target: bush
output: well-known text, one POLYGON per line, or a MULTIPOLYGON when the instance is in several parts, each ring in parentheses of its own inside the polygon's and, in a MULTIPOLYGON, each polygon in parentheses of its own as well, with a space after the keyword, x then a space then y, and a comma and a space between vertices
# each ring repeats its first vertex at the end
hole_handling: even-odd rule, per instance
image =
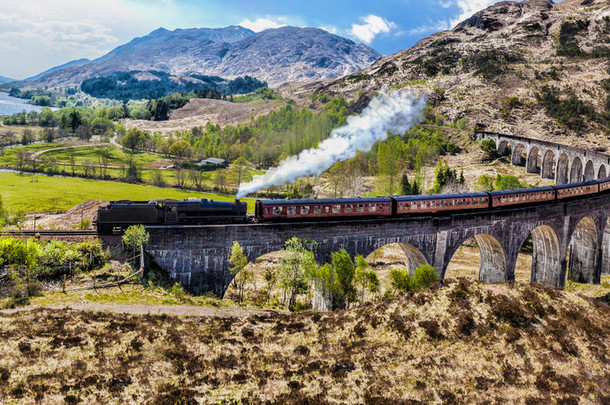
POLYGON ((401 269, 392 269, 390 272, 390 282, 393 289, 404 292, 410 291, 414 289, 414 284, 412 278, 410 277, 408 269, 405 268, 401 269))
POLYGON ((419 289, 424 289, 436 282, 439 278, 435 271, 434 267, 430 265, 421 265, 416 268, 412 281, 413 287, 419 289))

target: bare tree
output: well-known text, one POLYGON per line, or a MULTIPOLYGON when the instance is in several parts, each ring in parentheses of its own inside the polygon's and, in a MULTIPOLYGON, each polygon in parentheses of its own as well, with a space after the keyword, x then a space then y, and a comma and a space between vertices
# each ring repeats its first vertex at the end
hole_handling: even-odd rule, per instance
POLYGON ((83 162, 83 168, 85 177, 90 178, 94 177, 95 175, 95 166, 89 161, 87 160, 83 162))
POLYGON ((15 155, 17 168, 20 173, 22 173, 24 168, 25 168, 26 163, 28 162, 30 158, 31 152, 23 149, 18 149, 15 155))
POLYGON ((187 178, 187 172, 183 169, 179 169, 175 171, 175 176, 176 186, 180 188, 184 188, 187 178))
POLYGON ((193 185, 197 190, 201 190, 202 189, 202 185, 205 178, 205 176, 203 172, 196 170, 189 170, 189 177, 193 185))

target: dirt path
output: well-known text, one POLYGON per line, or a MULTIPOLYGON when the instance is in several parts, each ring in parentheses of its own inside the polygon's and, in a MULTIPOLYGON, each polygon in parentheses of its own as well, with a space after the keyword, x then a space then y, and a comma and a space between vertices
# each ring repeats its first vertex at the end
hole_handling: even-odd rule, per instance
POLYGON ((32 158, 37 158, 41 155, 45 153, 50 151, 54 151, 66 149, 81 148, 86 147, 107 146, 111 145, 108 143, 94 143, 96 144, 92 144, 78 145, 61 147, 57 148, 53 148, 39 151, 32 154, 32 158))
POLYGON ((70 309, 81 311, 85 311, 108 312, 120 314, 143 315, 165 315, 191 317, 206 317, 229 318, 236 318, 254 315, 265 315, 278 311, 253 310, 238 308, 224 308, 176 305, 156 305, 134 304, 113 304, 91 303, 73 303, 69 305, 41 307, 29 307, 4 310, 0 310, 0 314, 4 314, 8 315, 23 312, 29 311, 40 308, 61 310, 70 309))

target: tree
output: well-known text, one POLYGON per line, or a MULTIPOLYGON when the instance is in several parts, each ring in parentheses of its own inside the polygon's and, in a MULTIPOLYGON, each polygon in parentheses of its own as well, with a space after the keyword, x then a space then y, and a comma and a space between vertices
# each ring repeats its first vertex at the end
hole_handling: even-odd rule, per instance
POLYGON ((9 219, 9 215, 8 212, 4 206, 3 203, 1 196, 0 197, 0 230, 6 225, 9 219))
POLYGON ((482 174, 477 180, 477 182, 475 186, 475 191, 483 192, 490 191, 494 190, 494 178, 491 176, 487 174, 482 174))
POLYGON ((408 177, 406 173, 405 172, 402 176, 401 181, 401 195, 411 195, 411 185, 409 181, 408 177))
POLYGON ((252 177, 249 172, 251 165, 246 159, 241 156, 232 163, 232 164, 229 170, 229 176, 237 186, 238 189, 240 185, 243 181, 250 181, 252 177))
MULTIPOLYGON (((364 301, 365 292, 369 290, 369 283, 373 277, 369 275, 369 266, 364 257, 359 254, 356 258, 356 264, 354 280, 356 285, 359 287, 358 294, 361 305, 364 301)), ((376 279, 376 273, 372 272, 375 276, 376 279)))
POLYGON ((340 251, 331 253, 332 263, 337 277, 338 287, 338 296, 336 297, 335 304, 336 308, 347 308, 350 302, 356 302, 356 290, 352 284, 355 272, 354 264, 348 253, 343 248, 340 251))
POLYGON ((148 241, 150 236, 143 225, 132 225, 126 229, 123 235, 123 241, 124 249, 129 252, 132 252, 133 256, 132 257, 133 263, 137 263, 137 251, 141 249, 148 241))
POLYGON ((397 181, 397 177, 401 170, 399 150, 396 141, 388 141, 379 144, 377 156, 378 161, 377 164, 377 172, 382 177, 383 191, 388 195, 392 195, 396 194, 397 181))
POLYGON ((505 175, 497 174, 495 182, 495 190, 504 190, 524 188, 528 186, 526 185, 528 184, 520 182, 516 176, 510 175, 505 175))
POLYGON ((219 170, 215 172, 214 183, 217 188, 220 192, 226 192, 227 172, 226 170, 219 170))
POLYGON ((424 289, 435 283, 439 278, 435 271, 434 267, 427 265, 420 265, 415 269, 414 274, 412 280, 412 284, 414 288, 420 289, 424 289))
POLYGON ((130 149, 133 153, 138 149, 142 148, 145 140, 148 136, 147 133, 136 128, 132 128, 127 131, 127 134, 123 137, 121 141, 121 145, 125 148, 130 149))
POLYGON ((413 282, 408 270, 409 269, 403 268, 401 269, 392 269, 390 272, 390 283, 393 289, 398 292, 405 292, 413 290, 413 282))
POLYGON ((492 160, 495 159, 500 156, 496 148, 496 144, 494 140, 490 138, 486 138, 481 141, 481 148, 483 152, 485 152, 486 156, 488 160, 492 160))
POLYGON ((82 117, 79 111, 74 108, 68 113, 67 120, 68 118, 68 125, 71 129, 72 133, 75 133, 77 128, 83 123, 82 117))
POLYGON ((76 153, 74 149, 73 148, 69 148, 71 149, 68 149, 69 159, 72 175, 73 177, 75 174, 75 168, 76 158, 75 160, 76 153))
POLYGON ((184 169, 179 169, 175 171, 175 176, 176 186, 182 189, 185 185, 187 177, 187 173, 184 169))
POLYGON ((107 176, 107 169, 109 160, 112 156, 112 154, 109 149, 105 148, 99 148, 95 150, 95 154, 98 156, 100 167, 100 177, 106 178, 107 176), (103 173, 102 171, 103 168, 103 173))
POLYGON ((189 170, 189 177, 193 185, 197 190, 201 190, 203 185, 203 181, 205 180, 206 176, 202 171, 197 170, 193 169, 194 170, 189 170))
POLYGON ((180 159, 187 157, 191 157, 193 153, 193 150, 191 146, 188 142, 184 140, 180 140, 172 144, 169 148, 169 154, 177 157, 180 159))
POLYGON ((339 291, 337 279, 334 267, 331 264, 327 263, 315 270, 314 279, 314 287, 315 289, 313 307, 314 310, 329 311, 333 309, 333 305, 334 297, 339 291))
POLYGON ((284 298, 290 309, 295 307, 297 294, 305 294, 308 290, 307 278, 315 272, 316 266, 313 253, 309 250, 301 239, 293 237, 286 241, 284 249, 287 254, 280 259, 280 282, 284 290, 284 298))
POLYGON ((231 274, 234 276, 235 282, 237 286, 239 297, 239 302, 243 302, 244 291, 244 287, 247 281, 251 279, 253 275, 252 271, 246 270, 245 268, 247 264, 247 259, 243 252, 243 250, 237 241, 234 241, 231 251, 229 262, 232 266, 230 270, 231 274))

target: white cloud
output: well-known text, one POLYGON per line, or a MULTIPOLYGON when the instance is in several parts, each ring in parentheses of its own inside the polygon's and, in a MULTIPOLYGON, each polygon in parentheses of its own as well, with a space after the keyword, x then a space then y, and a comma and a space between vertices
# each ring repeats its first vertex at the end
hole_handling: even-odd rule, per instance
POLYGON ((439 4, 443 7, 448 8, 446 7, 455 6, 459 9, 460 14, 449 22, 452 28, 462 21, 470 17, 477 12, 484 9, 489 6, 499 1, 500 0, 455 0, 453 1, 441 0, 439 4))
POLYGON ((0 51, 3 56, 0 60, 0 74, 18 78, 25 78, 53 66, 84 57, 92 58, 99 57, 124 41, 125 37, 133 38, 135 32, 141 34, 144 25, 139 15, 122 0, 106 0, 102 2, 94 0, 55 0, 51 2, 44 0, 29 0, 23 3, 11 0, 0 0, 0 51))
POLYGON ((386 20, 381 17, 374 15, 369 15, 360 19, 365 23, 363 24, 353 24, 350 34, 367 44, 370 44, 378 34, 387 34, 393 29, 397 28, 397 25, 393 22, 386 20))
POLYGON ((246 19, 239 23, 240 26, 250 29, 255 32, 259 32, 268 29, 278 28, 288 25, 280 21, 275 21, 271 19, 267 18, 259 18, 255 20, 246 19))
POLYGON ((317 28, 319 28, 324 30, 332 34, 339 35, 340 35, 340 31, 337 27, 333 26, 321 26, 317 28))
POLYGON ((438 21, 438 22, 420 26, 410 29, 406 32, 410 35, 415 35, 431 33, 442 31, 449 30, 451 27, 448 21, 438 21))

